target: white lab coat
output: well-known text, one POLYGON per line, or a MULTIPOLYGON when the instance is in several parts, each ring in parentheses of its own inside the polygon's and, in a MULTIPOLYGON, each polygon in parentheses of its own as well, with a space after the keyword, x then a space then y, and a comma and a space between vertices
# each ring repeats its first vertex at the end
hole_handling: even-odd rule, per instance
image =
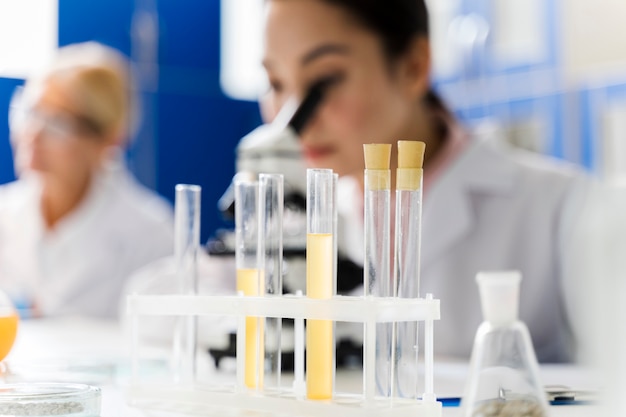
POLYGON ((575 268, 582 275, 589 278, 583 284, 584 290, 578 301, 581 305, 593 306, 580 311, 575 322, 584 324, 585 346, 584 359, 593 364, 598 371, 606 391, 604 397, 612 412, 604 414, 614 416, 626 416, 626 405, 623 400, 623 394, 626 390, 626 360, 623 355, 626 350, 626 334, 624 327, 626 316, 626 188, 612 186, 599 190, 587 201, 584 224, 576 231, 577 235, 573 242, 575 268))
POLYGON ((40 186, 35 178, 22 179, 0 187, 0 287, 22 302, 33 305, 40 314, 47 315, 83 314, 101 317, 117 317, 119 298, 125 280, 133 271, 158 258, 169 255, 173 252, 173 215, 170 205, 163 199, 137 183, 125 169, 118 167, 103 170, 96 178, 85 199, 76 209, 60 221, 51 232, 44 227, 39 204, 40 186))
MULTIPOLYGON (((539 361, 552 362, 575 360, 575 342, 570 318, 573 309, 582 309, 585 305, 575 305, 577 276, 568 267, 567 249, 569 236, 577 222, 578 211, 590 185, 589 179, 573 166, 526 152, 500 148, 475 137, 462 153, 432 185, 424 197, 421 263, 421 296, 431 292, 441 303, 441 320, 435 323, 435 351, 439 355, 469 358, 476 330, 483 319, 475 276, 478 271, 516 269, 522 271, 520 318, 528 325, 539 361)), ((338 204, 344 228, 339 229, 339 246, 355 261, 363 263, 363 243, 362 216, 355 212, 354 199, 346 198, 338 204)))

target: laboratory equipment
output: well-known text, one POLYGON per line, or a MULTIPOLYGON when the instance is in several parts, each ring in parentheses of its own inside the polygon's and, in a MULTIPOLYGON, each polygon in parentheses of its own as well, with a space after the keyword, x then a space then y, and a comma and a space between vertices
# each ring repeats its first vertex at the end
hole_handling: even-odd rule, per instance
MULTIPOLYGON (((284 193, 283 184, 284 180, 282 174, 270 174, 260 173, 259 180, 258 215, 259 219, 258 248, 258 263, 264 286, 260 291, 260 295, 275 296, 282 296, 283 234, 283 207, 284 193)), ((265 374, 264 379, 264 390, 278 389, 281 384, 280 378, 281 374, 281 344, 282 320, 277 317, 266 317, 265 321, 263 341, 264 363, 263 371, 265 374)))
POLYGON ((497 417, 515 417, 519 416, 544 417, 549 416, 547 399, 539 379, 538 364, 528 330, 525 324, 518 319, 519 289, 521 274, 517 271, 502 271, 500 272, 480 272, 476 278, 478 283, 484 320, 477 330, 470 365, 469 375, 461 405, 464 417, 492 416, 497 417))
POLYGON ((9 353, 14 343, 17 333, 19 317, 15 309, 8 296, 4 292, 0 291, 0 361, 2 361, 9 353))
MULTIPOLYGON (((335 294, 334 281, 335 247, 334 238, 336 211, 334 186, 336 179, 332 170, 326 169, 308 169, 307 174, 307 248, 306 265, 307 297, 314 299, 331 299, 335 294)), ((308 320, 306 328, 306 353, 307 371, 306 375, 307 399, 332 399, 334 368, 334 351, 333 322, 329 320, 308 320)))
MULTIPOLYGON (((197 259, 199 247, 200 231, 200 203, 201 187, 197 185, 177 184, 175 190, 176 194, 175 201, 175 235, 174 248, 179 294, 197 295, 197 259)), ((193 383, 195 370, 196 340, 197 336, 196 331, 197 324, 194 316, 190 315, 178 319, 175 331, 174 344, 174 365, 177 370, 174 380, 180 383, 193 383)))
MULTIPOLYGON (((393 295, 400 298, 419 298, 422 203, 423 163, 425 148, 425 143, 417 141, 398 141, 398 164, 396 180, 395 242, 394 247, 394 287, 393 295)), ((418 322, 398 322, 395 329, 394 354, 393 363, 394 395, 407 398, 418 398, 418 322)))
MULTIPOLYGON (((184 410, 190 414, 248 416, 253 409, 256 416, 296 415, 301 416, 339 415, 343 417, 442 417, 441 403, 436 401, 434 391, 427 391, 422 399, 387 398, 382 401, 369 401, 362 392, 353 392, 349 390, 335 391, 332 399, 325 401, 310 400, 298 395, 298 372, 292 375, 294 386, 289 385, 288 374, 282 375, 284 387, 280 395, 271 395, 263 391, 240 390, 223 380, 224 375, 213 375, 214 381, 197 381, 193 387, 177 386, 154 379, 148 372, 152 363, 148 349, 137 348, 135 340, 131 366, 133 371, 128 393, 131 405, 146 409, 180 412, 184 410)), ((400 321, 420 321, 425 323, 424 342, 425 347, 432 343, 434 321, 440 318, 439 300, 427 297, 419 299, 379 298, 368 298, 352 296, 337 296, 330 299, 317 299, 295 295, 284 295, 278 298, 262 297, 197 295, 193 296, 173 295, 129 295, 128 305, 131 316, 167 317, 193 313, 199 316, 225 315, 244 319, 243 325, 237 327, 238 339, 245 334, 245 316, 291 318, 297 322, 314 320, 361 323, 374 329, 377 323, 400 321)), ((432 378, 433 365, 424 362, 425 380, 432 378)), ((239 355, 236 360, 238 369, 244 365, 246 355, 239 355)), ((298 346, 304 346, 303 331, 298 346)), ((432 356, 425 355, 425 361, 432 360, 432 356)), ((132 321, 138 326, 141 321, 132 321)))
MULTIPOLYGON (((235 177, 235 205, 236 257, 237 291, 246 296, 260 296, 264 287, 264 273, 259 266, 259 209, 259 184, 256 178, 247 178, 242 174, 235 177)), ((260 389, 263 385, 264 367, 264 337, 263 318, 248 315, 245 319, 245 338, 237 337, 237 356, 245 356, 243 373, 238 369, 237 381, 240 388, 260 389)))
MULTIPOLYGON (((336 77, 327 77, 313 84, 300 102, 294 98, 288 100, 271 123, 261 125, 241 139, 236 149, 236 169, 237 173, 245 172, 252 176, 256 176, 261 173, 280 173, 284 175, 285 199, 286 204, 299 204, 304 209, 302 205, 306 191, 306 169, 301 153, 298 137, 303 132, 323 101, 326 90, 336 81, 336 77)), ((225 214, 233 216, 234 206, 234 197, 232 183, 218 202, 219 209, 225 214)))
MULTIPOLYGON (((433 392, 433 358, 432 354, 434 321, 440 318, 439 301, 429 295, 425 298, 337 296, 335 292, 337 259, 335 255, 337 175, 330 170, 310 170, 308 174, 310 185, 308 208, 309 273, 307 293, 263 295, 247 296, 242 290, 236 295, 162 294, 130 294, 127 303, 131 326, 132 343, 131 379, 128 396, 131 405, 145 409, 202 415, 220 415, 247 416, 252 412, 258 416, 297 415, 301 416, 340 415, 344 417, 441 417, 442 409, 433 392), (361 323, 375 339, 377 324, 419 320, 424 323, 424 375, 426 391, 420 399, 395 397, 373 398, 365 393, 365 381, 353 392, 343 386, 340 392, 335 385, 334 326, 336 322, 361 323), (139 317, 150 316, 155 319, 189 315, 200 316, 230 316, 236 320, 236 381, 231 381, 228 371, 214 370, 200 378, 197 374, 193 385, 171 384, 168 378, 156 378, 150 372, 154 360, 149 349, 145 349, 139 336, 143 322, 139 317), (275 389, 259 389, 260 366, 267 356, 262 355, 258 319, 293 319, 295 331, 294 374, 282 374, 282 384, 275 389), (246 368, 251 369, 255 386, 248 388, 245 382, 246 368), (247 340, 251 340, 255 352, 251 365, 247 353, 247 340), (256 325, 254 337, 245 338, 251 326, 247 326, 251 317, 256 325)), ((238 196, 236 214, 249 220, 236 223, 249 225, 245 231, 247 249, 238 247, 237 267, 249 269, 259 268, 258 250, 266 245, 259 242, 259 232, 263 227, 252 213, 261 211, 254 201, 260 187, 253 178, 237 175, 235 185, 245 184, 253 202, 240 207, 246 201, 238 196)), ((250 281, 253 290, 258 289, 264 274, 257 272, 250 281)), ((368 351, 374 352, 375 346, 368 337, 364 342, 368 351)))
MULTIPOLYGON (((364 144, 365 165, 364 180, 365 187, 364 200, 364 238, 365 246, 364 281, 365 296, 384 297, 391 297, 393 293, 393 286, 390 274, 390 199, 391 177, 390 166, 391 144, 364 144)), ((392 381, 393 323, 381 323, 376 325, 375 334, 375 348, 370 350, 367 344, 364 348, 365 365, 364 371, 367 375, 363 382, 367 385, 363 388, 371 400, 375 394, 390 398, 392 390, 392 381), (375 381, 375 387, 370 381, 375 381)), ((365 328, 365 339, 372 337, 365 328)))
POLYGON ((99 417, 101 409, 101 388, 82 384, 60 383, 18 383, 2 385, 0 392, 0 416, 30 416, 47 417, 51 416, 72 417, 99 417))
MULTIPOLYGON (((324 99, 326 91, 338 78, 326 77, 312 84, 303 98, 299 100, 293 97, 286 101, 272 122, 260 126, 242 138, 236 148, 236 175, 245 173, 252 177, 256 177, 261 173, 279 173, 284 175, 284 225, 283 242, 285 259, 289 262, 289 268, 285 268, 284 285, 294 292, 305 287, 304 273, 305 267, 306 227, 306 166, 302 157, 298 139, 300 134, 305 131, 324 99)), ((229 256, 234 255, 234 238, 231 230, 219 230, 207 244, 210 255, 229 256)), ((234 180, 218 201, 218 208, 226 218, 234 218, 234 180)))

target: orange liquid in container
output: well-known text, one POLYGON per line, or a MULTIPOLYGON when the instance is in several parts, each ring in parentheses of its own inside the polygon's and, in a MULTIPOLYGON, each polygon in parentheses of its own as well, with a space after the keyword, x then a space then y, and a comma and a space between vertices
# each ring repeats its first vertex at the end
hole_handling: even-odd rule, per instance
MULTIPOLYGON (((306 331, 306 370, 307 398, 318 400, 332 399, 333 387, 333 360, 334 354, 333 331, 333 322, 325 320, 307 320, 306 331)), ((333 297, 333 234, 318 234, 308 233, 307 238, 307 296, 316 299, 328 299, 333 297)))
MULTIPOLYGON (((264 366, 264 322, 262 318, 256 317, 246 317, 245 335, 246 339, 245 358, 245 383, 248 388, 260 388, 263 386, 264 366)), ((237 269, 237 290, 242 291, 245 296, 260 296, 262 275, 258 269, 237 269)))
POLYGON ((14 311, 12 314, 0 316, 0 360, 2 360, 7 356, 11 349, 15 340, 17 332, 18 323, 19 319, 17 314, 14 311))

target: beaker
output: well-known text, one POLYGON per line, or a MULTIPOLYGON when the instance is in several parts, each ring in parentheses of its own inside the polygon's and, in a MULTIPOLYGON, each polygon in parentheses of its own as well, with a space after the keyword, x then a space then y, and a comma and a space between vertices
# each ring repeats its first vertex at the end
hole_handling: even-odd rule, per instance
POLYGON ((522 275, 517 271, 503 271, 501 272, 480 272, 476 278, 478 283, 484 320, 477 331, 471 358, 469 376, 461 405, 464 417, 480 417, 484 416, 503 417, 527 416, 532 417, 548 417, 548 402, 539 379, 538 364, 527 326, 518 317, 519 286, 522 275))

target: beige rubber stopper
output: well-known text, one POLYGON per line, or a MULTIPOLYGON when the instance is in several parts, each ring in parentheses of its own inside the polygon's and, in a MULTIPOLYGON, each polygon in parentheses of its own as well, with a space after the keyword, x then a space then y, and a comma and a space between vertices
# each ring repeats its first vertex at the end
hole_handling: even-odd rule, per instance
POLYGON ((424 142, 416 141, 408 141, 402 140, 398 142, 398 168, 405 168, 410 169, 421 168, 423 167, 424 155, 426 146, 424 142))
POLYGON ((364 149, 365 165, 366 169, 381 170, 385 170, 390 169, 391 144, 364 144, 364 149))

